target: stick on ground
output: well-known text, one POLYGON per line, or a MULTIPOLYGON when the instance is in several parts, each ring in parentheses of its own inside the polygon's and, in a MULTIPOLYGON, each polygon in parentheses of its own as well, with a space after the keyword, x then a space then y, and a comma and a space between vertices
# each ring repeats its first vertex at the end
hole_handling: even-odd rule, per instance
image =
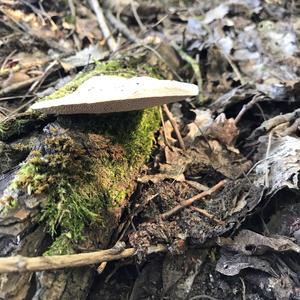
POLYGON ((175 132, 181 149, 184 150, 186 149, 185 146, 184 142, 181 135, 176 121, 172 114, 168 108, 166 104, 163 105, 163 110, 166 114, 172 125, 175 132))
POLYGON ((100 5, 99 4, 98 0, 89 0, 90 5, 94 12, 95 12, 98 23, 101 30, 105 39, 107 40, 108 47, 109 47, 112 52, 113 50, 113 52, 117 50, 117 44, 114 38, 111 33, 109 28, 106 22, 104 14, 102 9, 100 5))
POLYGON ((214 186, 209 189, 208 190, 196 195, 193 197, 189 199, 184 201, 180 204, 176 206, 168 211, 160 215, 161 219, 164 220, 168 219, 170 217, 184 208, 191 205, 196 201, 201 199, 206 196, 210 195, 215 192, 217 191, 225 185, 226 181, 227 180, 222 180, 214 186))
MULTIPOLYGON (((38 271, 58 269, 88 265, 115 260, 117 260, 134 256, 136 252, 136 248, 129 248, 122 250, 118 249, 115 247, 110 249, 97 251, 96 252, 75 254, 70 255, 52 256, 30 257, 19 256, 14 256, 10 257, 0 258, 0 273, 19 272, 24 272, 29 271, 33 272, 38 271)), ((158 245, 156 246, 150 246, 148 249, 148 254, 153 253, 162 252, 166 251, 166 247, 162 245, 158 245)))

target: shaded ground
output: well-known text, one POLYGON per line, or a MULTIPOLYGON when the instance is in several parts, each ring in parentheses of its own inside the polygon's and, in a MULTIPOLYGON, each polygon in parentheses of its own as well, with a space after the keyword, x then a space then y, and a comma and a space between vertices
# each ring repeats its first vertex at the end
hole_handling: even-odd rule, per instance
MULTIPOLYGON (((180 129, 186 149, 181 149, 170 121, 165 115, 163 125, 157 135, 152 157, 137 180, 138 186, 122 216, 120 225, 111 242, 119 238, 138 250, 137 258, 109 263, 102 274, 90 279, 89 299, 300 299, 300 223, 299 178, 300 143, 299 138, 299 64, 300 7, 296 1, 246 1, 169 1, 165 2, 141 1, 134 2, 118 1, 103 3, 105 18, 119 50, 131 47, 132 55, 141 43, 153 53, 152 59, 166 63, 168 77, 198 84, 200 90, 199 97, 171 105, 170 109, 180 129), (225 178, 226 182, 223 188, 165 217, 175 207, 209 189, 225 178), (169 253, 145 256, 147 248, 158 243, 167 245, 169 253)), ((26 127, 26 123, 13 131, 5 132, 8 123, 20 117, 26 108, 41 96, 48 95, 94 61, 115 58, 120 50, 112 53, 111 46, 107 47, 110 39, 103 36, 94 13, 87 1, 2 1, 0 7, 0 98, 1 172, 7 177, 20 162, 26 158, 34 141, 28 141, 22 149, 14 141, 15 137, 32 130, 39 132, 53 118, 41 117, 26 127)), ((5 220, 1 219, 1 239, 6 240, 5 220)), ((4 256, 10 252, 4 246, 0 253, 4 256)), ((91 274, 97 271, 91 268, 91 274)))

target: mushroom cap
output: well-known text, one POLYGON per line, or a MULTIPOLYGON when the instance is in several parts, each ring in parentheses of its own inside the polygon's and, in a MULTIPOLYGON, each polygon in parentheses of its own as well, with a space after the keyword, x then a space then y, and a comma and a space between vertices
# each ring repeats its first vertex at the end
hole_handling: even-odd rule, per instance
POLYGON ((125 111, 140 110, 145 108, 174 102, 184 100, 186 97, 198 95, 198 87, 192 84, 169 80, 161 80, 149 77, 137 77, 127 78, 118 76, 102 75, 92 77, 86 81, 74 92, 63 97, 55 99, 41 101, 36 103, 31 106, 31 110, 39 111, 50 114, 93 114, 117 112, 125 111))

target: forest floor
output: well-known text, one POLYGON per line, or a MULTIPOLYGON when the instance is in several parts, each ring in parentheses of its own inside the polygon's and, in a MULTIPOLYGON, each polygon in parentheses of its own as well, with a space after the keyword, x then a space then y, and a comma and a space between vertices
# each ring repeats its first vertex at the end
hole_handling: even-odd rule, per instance
POLYGON ((199 88, 199 96, 168 106, 178 125, 184 145, 180 143, 168 116, 164 114, 161 128, 157 134, 152 157, 137 181, 137 188, 122 216, 117 237, 138 251, 135 257, 110 263, 96 278, 89 293, 89 299, 300 299, 300 203, 299 199, 300 141, 299 137, 300 115, 300 53, 299 48, 300 26, 300 7, 297 1, 280 0, 176 1, 131 1, 115 0, 102 3, 104 25, 97 18, 97 9, 93 8, 94 1, 44 1, 2 0, 0 4, 0 134, 8 121, 19 116, 36 100, 50 94, 96 61, 110 60, 120 51, 140 44, 149 49, 168 66, 169 78, 197 84, 199 88), (146 256, 147 247, 161 243, 167 247, 167 253, 146 256))

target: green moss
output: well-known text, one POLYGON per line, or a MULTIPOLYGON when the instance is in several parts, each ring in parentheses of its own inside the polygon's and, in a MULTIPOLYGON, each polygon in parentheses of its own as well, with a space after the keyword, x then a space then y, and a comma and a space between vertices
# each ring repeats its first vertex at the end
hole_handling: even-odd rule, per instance
POLYGON ((41 220, 47 223, 50 233, 55 237, 57 225, 65 232, 67 232, 69 238, 76 243, 84 238, 83 234, 86 226, 102 227, 103 223, 101 211, 109 206, 109 199, 105 197, 105 194, 101 187, 97 187, 87 184, 82 188, 78 186, 74 188, 70 186, 64 186, 64 188, 60 188, 59 192, 51 193, 45 208, 43 210, 41 220), (56 199, 56 201, 52 200, 56 199))
POLYGON ((64 21, 67 23, 74 25, 76 24, 76 17, 72 15, 68 15, 64 17, 64 21))
POLYGON ((6 121, 0 121, 0 141, 9 141, 17 137, 28 132, 32 131, 32 130, 41 128, 47 121, 47 120, 44 115, 39 115, 32 113, 27 113, 29 114, 25 114, 18 116, 16 116, 11 118, 6 121))
POLYGON ((67 233, 61 235, 52 243, 51 248, 48 249, 44 254, 44 256, 61 255, 71 254, 75 253, 72 247, 72 242, 70 238, 67 233))
POLYGON ((0 122, 0 139, 1 141, 4 140, 6 135, 7 135, 8 129, 7 125, 4 123, 0 122))
MULTIPOLYGON (((37 196, 45 194, 47 199, 44 204, 40 220, 47 225, 49 233, 54 237, 60 232, 69 236, 71 243, 77 243, 85 239, 85 230, 91 226, 97 230, 105 227, 109 221, 105 219, 107 210, 119 206, 133 188, 133 181, 143 163, 151 156, 153 141, 153 133, 158 129, 160 121, 158 108, 152 108, 147 110, 127 113, 110 114, 105 116, 90 116, 86 119, 81 116, 64 117, 61 121, 63 127, 53 126, 47 129, 48 133, 38 150, 32 151, 29 158, 19 171, 12 184, 12 189, 22 189, 28 194, 37 196)), ((54 242, 55 253, 60 242, 54 242)), ((53 253, 52 246, 48 253, 53 253)))
POLYGON ((5 207, 4 208, 2 212, 5 214, 6 213, 10 210, 16 208, 18 206, 18 202, 16 198, 15 198, 11 195, 7 195, 9 196, 3 196, 0 200, 0 204, 5 207))

